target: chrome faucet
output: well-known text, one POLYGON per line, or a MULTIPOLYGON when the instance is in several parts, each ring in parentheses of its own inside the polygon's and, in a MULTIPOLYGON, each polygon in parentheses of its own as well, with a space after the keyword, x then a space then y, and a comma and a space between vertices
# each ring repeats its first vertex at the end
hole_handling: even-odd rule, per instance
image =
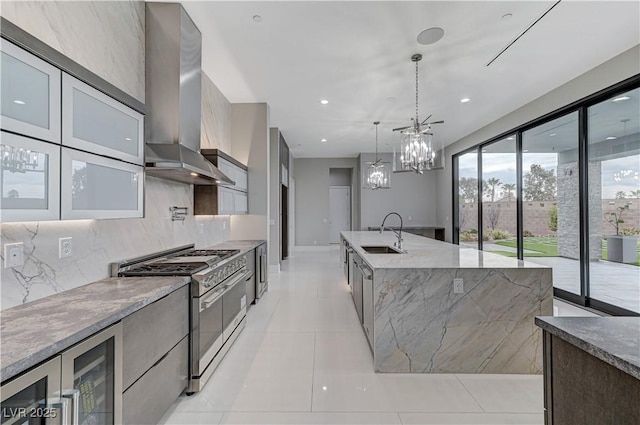
POLYGON ((398 239, 397 243, 394 243, 394 246, 401 250, 403 249, 402 246, 403 239, 402 238, 403 220, 401 216, 396 212, 389 212, 384 218, 380 228, 380 233, 382 234, 385 229, 384 226, 386 219, 391 215, 396 215, 399 217, 400 221, 400 228, 399 232, 398 232, 392 228, 391 229, 396 235, 398 239))

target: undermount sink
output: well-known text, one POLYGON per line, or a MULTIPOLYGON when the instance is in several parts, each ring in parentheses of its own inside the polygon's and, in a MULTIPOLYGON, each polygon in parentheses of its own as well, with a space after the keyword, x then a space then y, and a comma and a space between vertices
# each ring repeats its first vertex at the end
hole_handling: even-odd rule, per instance
POLYGON ((402 251, 390 246, 362 246, 362 249, 369 253, 376 254, 400 254, 403 252, 402 251))

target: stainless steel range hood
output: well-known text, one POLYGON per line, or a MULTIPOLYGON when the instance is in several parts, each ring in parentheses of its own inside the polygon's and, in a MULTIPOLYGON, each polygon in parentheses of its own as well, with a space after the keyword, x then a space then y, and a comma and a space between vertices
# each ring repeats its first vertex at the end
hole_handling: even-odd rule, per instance
POLYGON ((202 185, 235 184, 232 180, 217 169, 213 164, 200 154, 201 128, 201 34, 181 5, 176 3, 153 3, 146 3, 146 98, 147 114, 145 118, 146 147, 145 151, 146 173, 153 176, 186 183, 202 185))

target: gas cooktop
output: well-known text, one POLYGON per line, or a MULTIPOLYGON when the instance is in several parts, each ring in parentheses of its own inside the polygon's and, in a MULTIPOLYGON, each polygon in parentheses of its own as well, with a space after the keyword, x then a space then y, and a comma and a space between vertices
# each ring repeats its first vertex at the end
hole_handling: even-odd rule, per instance
POLYGON ((205 262, 168 263, 159 262, 157 263, 145 264, 135 268, 120 273, 124 276, 148 276, 152 275, 157 276, 190 276, 193 274, 205 269, 210 266, 205 262))

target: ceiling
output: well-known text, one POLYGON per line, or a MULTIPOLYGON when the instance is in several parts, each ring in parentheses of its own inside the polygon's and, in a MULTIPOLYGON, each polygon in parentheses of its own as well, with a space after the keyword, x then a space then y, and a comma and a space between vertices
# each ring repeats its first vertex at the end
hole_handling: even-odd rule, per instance
POLYGON ((563 0, 489 66, 488 62, 553 5, 556 1, 424 1, 420 2, 242 1, 182 1, 183 5, 203 35, 203 69, 230 102, 267 102, 270 107, 270 125, 280 128, 295 157, 352 157, 375 149, 375 121, 379 120, 380 150, 390 152, 399 136, 390 129, 408 124, 415 111, 415 66, 409 57, 420 52, 420 120, 432 113, 432 119, 446 122, 434 128, 436 142, 450 144, 630 48, 640 43, 640 1, 579 1, 563 0), (440 26, 446 33, 438 43, 422 46, 416 39, 421 30, 440 26), (472 100, 466 103, 459 102, 465 96, 472 100), (254 15, 260 15, 262 22, 255 22, 254 15), (327 99, 330 103, 322 105, 320 99, 327 99))

